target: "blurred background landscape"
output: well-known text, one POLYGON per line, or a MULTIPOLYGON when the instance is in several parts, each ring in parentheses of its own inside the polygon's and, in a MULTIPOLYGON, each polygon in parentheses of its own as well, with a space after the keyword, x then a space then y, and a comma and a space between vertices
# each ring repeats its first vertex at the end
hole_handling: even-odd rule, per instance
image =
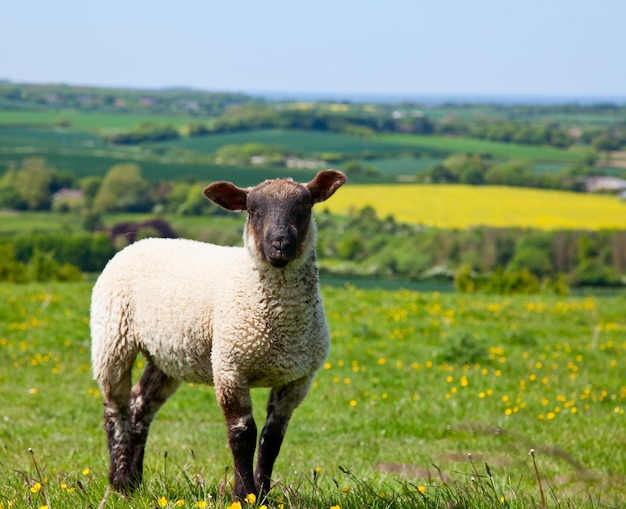
MULTIPOLYGON (((624 64, 626 4, 619 0, 526 2, 408 0, 287 2, 282 0, 210 2, 204 0, 108 2, 10 0, 1 6, 0 62, 0 508, 155 507, 237 508, 230 495, 231 461, 221 414, 210 388, 184 385, 158 415, 146 454, 146 486, 130 499, 107 491, 107 464, 100 389, 90 376, 89 303, 92 283, 114 252, 146 236, 180 237, 241 246, 244 216, 217 209, 201 192, 210 181, 227 180, 248 187, 265 179, 289 177, 306 183, 323 167, 345 171, 350 182, 315 210, 321 286, 332 336, 332 351, 304 403, 297 411, 276 466, 276 483, 269 498, 246 506, 287 508, 622 507, 626 504, 626 372, 626 293, 626 68, 624 64)), ((257 422, 262 422, 267 390, 253 390, 257 422)))

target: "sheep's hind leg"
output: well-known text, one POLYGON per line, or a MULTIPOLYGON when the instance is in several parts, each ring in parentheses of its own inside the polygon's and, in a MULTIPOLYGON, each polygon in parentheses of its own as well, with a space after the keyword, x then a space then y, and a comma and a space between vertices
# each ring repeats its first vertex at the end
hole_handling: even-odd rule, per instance
POLYGON ((288 424, 294 410, 303 400, 311 384, 311 378, 304 378, 281 387, 272 388, 267 407, 267 419, 260 437, 255 479, 257 490, 261 495, 265 495, 269 490, 271 485, 271 477, 275 461, 279 453, 288 424))
POLYGON ((149 361, 141 378, 133 388, 131 392, 130 411, 130 467, 129 476, 133 487, 140 486, 143 476, 143 463, 145 447, 148 436, 150 426, 157 412, 165 402, 179 387, 181 381, 171 378, 149 361))
POLYGON ((130 367, 127 372, 117 380, 109 379, 100 380, 104 398, 104 414, 105 428, 110 459, 109 482, 116 490, 127 493, 132 490, 130 472, 130 413, 129 400, 131 384, 130 367))

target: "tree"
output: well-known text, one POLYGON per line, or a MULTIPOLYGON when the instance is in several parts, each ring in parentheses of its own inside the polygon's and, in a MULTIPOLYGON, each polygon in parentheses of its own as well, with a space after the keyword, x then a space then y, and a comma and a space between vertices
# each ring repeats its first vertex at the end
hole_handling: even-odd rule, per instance
POLYGON ((526 270, 530 273, 540 278, 551 274, 552 270, 552 263, 548 252, 533 246, 526 246, 517 249, 513 258, 507 267, 507 271, 515 272, 517 271, 526 270))
POLYGON ((353 175, 352 176, 361 174, 365 171, 364 170, 363 166, 357 161, 350 161, 346 163, 345 163, 343 167, 344 172, 348 175, 353 175))
POLYGON ((45 210, 50 208, 52 190, 55 180, 55 170, 47 166, 45 159, 33 157, 24 159, 19 169, 13 168, 8 170, 3 179, 1 187, 10 189, 4 191, 3 198, 8 204, 12 202, 15 208, 22 208, 32 210, 45 210))
POLYGON ((528 163, 524 161, 512 161, 507 163, 494 165, 485 172, 485 183, 492 185, 523 186, 528 186, 532 185, 534 180, 532 170, 528 163))
POLYGON ((149 185, 147 181, 142 178, 140 168, 137 164, 131 163, 119 164, 111 167, 105 176, 99 189, 94 199, 93 205, 94 211, 99 212, 125 211, 140 212, 149 211, 152 205, 152 201, 149 191, 149 185))
POLYGON ((458 183, 459 179, 451 170, 442 164, 438 164, 431 168, 430 173, 430 178, 431 182, 436 183, 458 183))
POLYGON ((455 175, 460 183, 475 185, 479 185, 484 183, 484 175, 489 165, 480 155, 459 153, 448 157, 442 164, 455 175))
POLYGON ((79 183, 80 188, 83 192, 87 207, 91 207, 94 200, 102 183, 102 177, 98 176, 87 176, 80 180, 79 183))
POLYGON ((204 185, 200 184, 194 184, 187 187, 186 196, 184 202, 179 205, 177 209, 177 212, 182 215, 225 215, 230 213, 224 210, 205 198, 203 191, 204 185))

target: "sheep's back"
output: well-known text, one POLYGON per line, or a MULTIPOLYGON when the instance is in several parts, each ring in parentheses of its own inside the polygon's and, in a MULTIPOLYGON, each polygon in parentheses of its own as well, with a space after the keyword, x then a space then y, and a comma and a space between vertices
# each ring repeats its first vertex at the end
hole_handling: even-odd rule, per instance
POLYGON ((108 263, 94 287, 91 312, 94 371, 97 379, 97 365, 115 357, 134 356, 140 350, 166 373, 181 380, 206 383, 212 383, 211 357, 213 317, 216 297, 232 279, 232 273, 245 254, 242 248, 225 247, 181 239, 146 239, 130 246, 121 251, 108 263))

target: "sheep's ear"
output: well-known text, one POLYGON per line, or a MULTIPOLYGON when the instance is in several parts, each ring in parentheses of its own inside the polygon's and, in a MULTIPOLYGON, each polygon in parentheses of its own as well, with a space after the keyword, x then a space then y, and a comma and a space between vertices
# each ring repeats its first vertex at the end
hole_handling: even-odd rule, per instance
POLYGON ((347 181, 347 178, 345 174, 339 171, 329 169, 320 171, 314 178, 313 180, 306 185, 311 194, 314 204, 325 201, 333 195, 335 191, 347 181))
POLYGON ((234 211, 239 210, 246 210, 247 193, 248 194, 247 190, 240 188, 229 182, 215 182, 204 188, 203 193, 206 198, 225 209, 234 211))

